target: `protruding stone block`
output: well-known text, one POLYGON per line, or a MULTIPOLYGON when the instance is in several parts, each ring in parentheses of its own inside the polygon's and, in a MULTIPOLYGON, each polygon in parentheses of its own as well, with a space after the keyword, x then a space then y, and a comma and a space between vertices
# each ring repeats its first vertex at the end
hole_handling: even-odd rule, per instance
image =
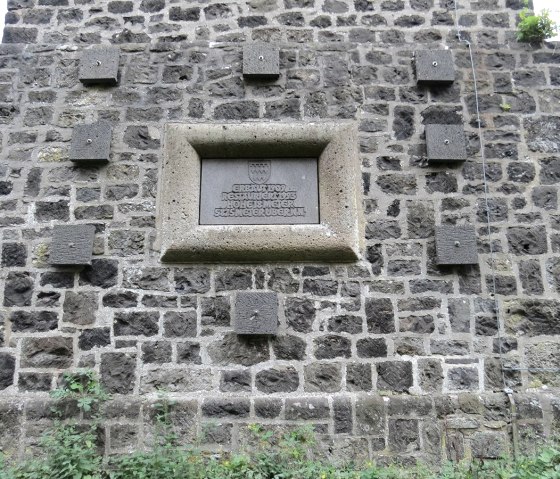
POLYGON ((449 125, 445 124, 426 124, 425 129, 428 161, 433 162, 462 161, 467 159, 466 143, 465 138, 464 129, 462 125, 453 124, 449 125))
POLYGON ((423 84, 448 84, 455 81, 455 72, 452 52, 449 50, 429 50, 425 51, 417 51, 415 55, 416 61, 416 68, 417 82, 423 84))
POLYGON ((50 256, 50 264, 55 265, 87 265, 91 264, 95 227, 94 225, 60 225, 54 227, 50 256))
POLYGON ((110 123, 105 121, 100 121, 96 123, 80 125, 75 126, 73 130, 69 157, 71 161, 82 162, 109 162, 110 148, 112 133, 112 128, 110 123))
POLYGON ((118 72, 120 51, 120 47, 110 46, 97 46, 84 51, 80 60, 79 80, 85 85, 91 85, 95 84, 102 85, 116 85, 118 81, 118 72))
POLYGON ((273 292, 238 292, 236 296, 235 307, 234 326, 236 334, 251 335, 275 335, 277 331, 278 315, 278 301, 277 294, 273 292))
POLYGON ((474 264, 478 264, 477 242, 475 230, 474 226, 447 226, 442 226, 436 227, 436 263, 439 265, 451 265, 474 264))
POLYGON ((266 79, 273 79, 278 77, 280 73, 279 66, 279 50, 276 46, 264 43, 251 43, 244 46, 243 55, 243 73, 244 77, 266 79))

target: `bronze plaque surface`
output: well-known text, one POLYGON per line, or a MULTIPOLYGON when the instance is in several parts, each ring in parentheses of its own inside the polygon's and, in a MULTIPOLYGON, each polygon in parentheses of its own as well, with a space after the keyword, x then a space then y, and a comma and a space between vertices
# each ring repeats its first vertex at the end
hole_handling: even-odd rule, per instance
POLYGON ((319 224, 319 199, 316 158, 276 158, 272 159, 201 159, 200 215, 199 222, 202 225, 251 225, 274 224, 319 224))

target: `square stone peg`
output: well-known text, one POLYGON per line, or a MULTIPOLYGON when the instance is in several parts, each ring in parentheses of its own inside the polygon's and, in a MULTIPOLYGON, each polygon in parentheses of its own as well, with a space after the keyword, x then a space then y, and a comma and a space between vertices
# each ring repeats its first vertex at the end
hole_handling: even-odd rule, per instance
POLYGON ((425 51, 417 51, 415 55, 415 59, 417 82, 423 84, 449 84, 455 82, 455 72, 452 52, 449 50, 427 50, 425 51))
POLYGON ((118 81, 118 75, 120 48, 115 46, 96 46, 83 51, 80 61, 79 70, 79 80, 85 85, 116 85, 118 81))
POLYGON ((463 125, 455 124, 427 124, 425 128, 426 144, 428 161, 434 162, 463 161, 467 159, 466 143, 463 125))
POLYGON ((51 245, 49 261, 51 265, 87 265, 91 264, 95 229, 95 225, 60 225, 54 227, 51 245))
POLYGON ((243 53, 243 73, 244 77, 262 79, 272 79, 276 78, 280 75, 279 62, 279 50, 276 46, 264 43, 249 43, 244 46, 243 53))
POLYGON ((108 162, 109 160, 112 132, 112 128, 110 123, 106 121, 101 121, 91 124, 77 125, 73 128, 69 157, 71 161, 82 162, 108 162))
POLYGON ((457 265, 478 264, 477 240, 474 226, 437 226, 435 231, 436 237, 436 264, 441 265, 457 265))
POLYGON ((238 292, 235 301, 234 326, 235 332, 242 335, 275 335, 277 332, 278 314, 278 301, 277 294, 273 292, 238 292))

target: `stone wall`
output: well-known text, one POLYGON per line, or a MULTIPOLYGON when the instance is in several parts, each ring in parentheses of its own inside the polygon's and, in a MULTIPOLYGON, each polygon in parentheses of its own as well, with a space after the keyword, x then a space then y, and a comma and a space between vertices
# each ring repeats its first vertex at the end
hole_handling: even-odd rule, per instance
POLYGON ((184 441, 200 440, 208 447, 236 448, 246 440, 248 424, 257 422, 281 429, 304 423, 314 424, 327 453, 340 457, 422 458, 432 462, 469 456, 493 457, 510 449, 513 440, 532 445, 536 436, 557 432, 560 355, 560 215, 557 208, 560 177, 560 55, 553 47, 519 44, 515 41, 516 16, 523 3, 519 0, 459 0, 456 15, 453 0, 225 0, 221 2, 158 0, 10 0, 0 57, 0 224, 1 228, 0 347, 0 442, 9 454, 33 446, 52 418, 48 396, 66 369, 94 368, 114 398, 107 413, 105 446, 108 453, 149 445, 153 434, 153 404, 161 387, 174 402, 172 423, 184 441), (351 264, 164 265, 154 249, 157 182, 166 122, 257 121, 275 122, 356 120, 360 131, 366 247, 361 261, 351 264), (280 329, 276 338, 241 338, 231 331, 231 306, 236 290, 271 290, 280 297, 280 329), (48 259, 53 225, 70 223, 96 225, 93 263, 81 269, 49 266, 48 259), (439 267, 434 264, 434 225, 475 224, 479 243, 479 266, 439 267), (102 119, 113 123, 112 159, 106 166, 76 166, 67 159, 73 126, 102 119), (443 122, 466 125, 469 159, 462 164, 428 165, 422 125, 443 122), (85 87, 77 80, 79 58, 85 47, 100 43, 121 47, 120 82, 116 87, 85 87), (417 87, 413 69, 414 50, 448 48, 453 51, 458 80, 450 87, 417 87), (281 47, 281 75, 277 81, 244 81, 241 72, 242 45, 252 41, 275 42, 281 47), (481 110, 482 155, 476 114, 475 85, 468 46, 457 38, 455 19, 472 46, 481 110), (488 192, 489 219, 487 223, 484 175, 488 192), (523 437, 512 434, 516 422, 523 437))

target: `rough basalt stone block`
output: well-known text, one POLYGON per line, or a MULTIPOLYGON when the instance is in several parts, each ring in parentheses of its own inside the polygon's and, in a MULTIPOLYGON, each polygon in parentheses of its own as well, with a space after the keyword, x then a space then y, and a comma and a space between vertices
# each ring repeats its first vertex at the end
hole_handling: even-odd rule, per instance
POLYGON ((236 296, 235 307, 234 327, 237 334, 252 335, 259 334, 275 335, 277 330, 278 316, 278 299, 276 293, 268 292, 238 292, 236 296))
POLYGON ((436 228, 436 263, 440 265, 478 264, 477 240, 474 226, 440 226, 436 228))
POLYGON ((463 125, 437 124, 427 124, 425 127, 426 143, 428 160, 433 162, 452 161, 463 161, 467 159, 466 143, 463 125))
POLYGON ((416 74, 418 83, 427 84, 448 84, 455 81, 455 72, 452 52, 449 50, 431 50, 429 51, 418 51, 415 56, 416 74))
POLYGON ((247 78, 270 79, 275 79, 280 75, 279 64, 279 48, 273 45, 260 43, 251 43, 244 46, 243 53, 243 75, 247 78))
POLYGON ((50 264, 55 265, 87 265, 91 264, 95 227, 94 225, 60 225, 54 227, 52 243, 51 242, 50 264))
POLYGON ((118 70, 119 64, 120 48, 112 46, 97 46, 84 51, 80 60, 79 80, 85 85, 91 85, 95 84, 104 85, 116 85, 118 81, 118 70))
POLYGON ((112 134, 112 128, 110 123, 106 121, 101 121, 91 124, 76 125, 73 130, 69 156, 70 160, 77 162, 109 162, 110 149, 112 134))

